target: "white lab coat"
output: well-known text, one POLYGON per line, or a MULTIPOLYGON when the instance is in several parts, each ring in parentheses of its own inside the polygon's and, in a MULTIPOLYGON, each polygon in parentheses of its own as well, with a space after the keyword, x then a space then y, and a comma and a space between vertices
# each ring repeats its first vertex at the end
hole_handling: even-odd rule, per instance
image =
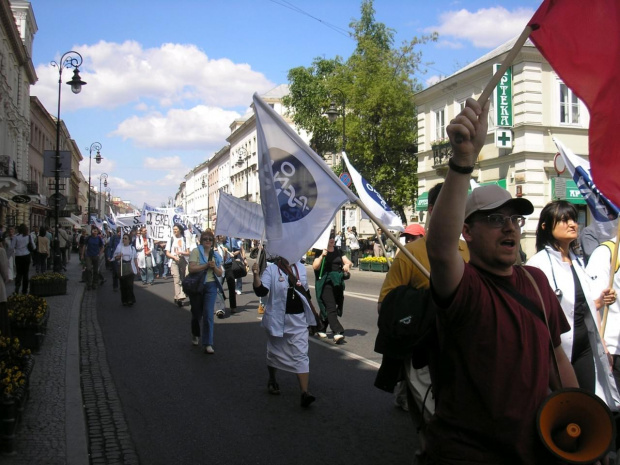
MULTIPOLYGON (((594 295, 600 295, 601 292, 609 287, 609 282, 611 266, 611 251, 607 246, 601 245, 595 249, 590 258, 586 269, 587 273, 592 277, 592 288, 594 295)), ((620 355, 620 304, 617 299, 614 304, 609 306, 609 310, 604 337, 607 347, 610 353, 616 355, 620 355)), ((620 270, 614 273, 613 287, 616 291, 620 290, 620 270)))
MULTIPOLYGON (((594 300, 595 296, 591 287, 592 280, 583 267, 583 262, 571 252, 570 258, 586 298, 595 325, 592 327, 588 324, 590 320, 586 318, 589 340, 594 354, 596 381, 595 394, 605 401, 611 410, 618 411, 620 407, 620 397, 607 358, 598 329, 597 318, 597 313, 594 300)), ((527 265, 536 267, 542 270, 546 275, 552 290, 561 289, 562 293, 560 304, 572 329, 574 325, 574 312, 575 288, 570 264, 562 261, 561 253, 547 246, 545 249, 537 253, 528 261, 527 265)), ((561 335, 561 345, 569 360, 571 359, 573 344, 573 330, 561 335)))

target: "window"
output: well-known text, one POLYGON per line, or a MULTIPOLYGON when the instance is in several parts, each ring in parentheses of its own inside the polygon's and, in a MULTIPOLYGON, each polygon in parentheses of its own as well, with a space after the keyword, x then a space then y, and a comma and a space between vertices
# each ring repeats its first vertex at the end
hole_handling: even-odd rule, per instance
POLYGON ((446 138, 445 125, 445 111, 446 110, 443 109, 434 111, 434 119, 435 129, 433 141, 439 141, 446 138))
POLYGON ((577 97, 564 83, 560 83, 559 90, 560 88, 560 123, 565 124, 579 124, 579 101, 577 97))

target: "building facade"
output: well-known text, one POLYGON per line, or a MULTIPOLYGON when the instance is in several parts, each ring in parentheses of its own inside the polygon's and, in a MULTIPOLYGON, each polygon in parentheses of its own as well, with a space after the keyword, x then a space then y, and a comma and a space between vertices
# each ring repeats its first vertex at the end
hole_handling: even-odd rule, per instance
POLYGON ((30 224, 30 198, 28 194, 28 186, 30 170, 29 162, 30 114, 30 86, 36 82, 37 78, 32 61, 32 42, 37 30, 37 25, 29 2, 0 0, 0 103, 0 177, 0 225, 17 225, 21 223, 30 224))
MULTIPOLYGON (((495 183, 506 189, 515 197, 526 197, 535 205, 535 211, 527 220, 523 231, 522 246, 528 257, 535 253, 535 233, 540 211, 548 202, 560 198, 576 204, 582 228, 587 222, 587 209, 580 195, 575 195, 576 187, 566 172, 560 177, 556 172, 553 164, 557 149, 551 137, 556 137, 580 156, 587 158, 589 115, 586 108, 559 78, 529 40, 512 63, 511 76, 506 76, 499 85, 490 110, 488 135, 472 177, 478 184, 495 183)), ((446 138, 446 126, 463 108, 467 98, 478 98, 493 75, 494 65, 502 62, 514 44, 513 39, 452 75, 415 95, 418 112, 418 199, 416 205, 418 220, 426 224, 426 200, 428 190, 444 179, 451 150, 446 138)))

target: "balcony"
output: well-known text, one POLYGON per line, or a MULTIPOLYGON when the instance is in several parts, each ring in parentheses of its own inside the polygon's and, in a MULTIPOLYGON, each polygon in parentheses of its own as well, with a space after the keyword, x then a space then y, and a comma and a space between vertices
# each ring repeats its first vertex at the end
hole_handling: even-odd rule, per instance
POLYGON ((0 155, 0 177, 11 177, 16 178, 16 170, 15 163, 10 156, 6 155, 0 155))
POLYGON ((0 192, 15 192, 15 190, 20 184, 17 178, 16 167, 15 161, 8 155, 0 155, 0 192))
POLYGON ((25 183, 26 187, 26 194, 31 195, 40 195, 38 183, 34 182, 27 182, 25 183))
POLYGON ((433 156, 433 168, 435 169, 447 167, 448 161, 452 156, 453 154, 450 142, 446 142, 432 146, 433 156))

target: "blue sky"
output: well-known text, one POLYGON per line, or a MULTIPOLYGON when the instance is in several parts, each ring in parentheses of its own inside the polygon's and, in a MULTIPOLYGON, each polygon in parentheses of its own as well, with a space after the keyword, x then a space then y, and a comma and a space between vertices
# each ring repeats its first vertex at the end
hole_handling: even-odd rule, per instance
MULTIPOLYGON (((63 86, 61 116, 86 159, 81 166, 82 173, 88 178, 88 147, 94 142, 101 142, 102 165, 93 164, 92 176, 98 188, 98 176, 105 171, 113 194, 140 206, 144 202, 159 204, 175 194, 186 173, 226 144, 230 123, 248 110, 253 92, 264 92, 287 81, 287 70, 299 66, 309 66, 316 56, 349 58, 356 44, 347 34, 350 21, 360 16, 360 0, 116 0, 76 2, 64 0, 31 0, 38 27, 32 55, 39 81, 31 90, 52 114, 56 116, 58 69, 49 65, 68 50, 77 50, 85 58, 79 74, 87 84, 79 95, 73 95, 68 86, 63 86)), ((426 85, 453 72, 520 33, 541 0, 489 0, 455 1, 375 0, 376 19, 396 31, 395 43, 433 31, 439 31, 439 41, 422 47, 425 70, 415 77, 426 85)), ((64 70, 63 83, 71 78, 71 70, 64 70)))

